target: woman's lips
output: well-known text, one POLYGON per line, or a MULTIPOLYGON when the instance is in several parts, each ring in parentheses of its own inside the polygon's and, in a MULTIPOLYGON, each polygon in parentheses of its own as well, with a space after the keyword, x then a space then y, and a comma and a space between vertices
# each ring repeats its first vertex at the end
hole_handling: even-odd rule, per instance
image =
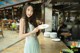
POLYGON ((31 14, 28 14, 28 16, 31 16, 31 14))

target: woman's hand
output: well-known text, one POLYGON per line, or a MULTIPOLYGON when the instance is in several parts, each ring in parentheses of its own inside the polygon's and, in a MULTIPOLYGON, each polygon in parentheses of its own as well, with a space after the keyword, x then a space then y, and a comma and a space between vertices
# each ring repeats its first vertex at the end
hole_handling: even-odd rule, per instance
POLYGON ((39 28, 37 26, 35 29, 34 27, 33 33, 35 33, 39 31, 39 28))

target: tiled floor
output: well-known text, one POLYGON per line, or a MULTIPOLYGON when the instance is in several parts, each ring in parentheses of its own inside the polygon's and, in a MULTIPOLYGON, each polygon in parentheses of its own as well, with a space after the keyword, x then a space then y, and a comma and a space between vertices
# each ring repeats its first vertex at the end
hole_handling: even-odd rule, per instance
MULTIPOLYGON (((66 48, 68 48, 62 43, 64 42, 59 41, 61 42, 55 42, 53 41, 49 38, 44 38, 43 34, 42 33, 38 36, 41 48, 41 53, 60 53, 61 49, 66 48)), ((10 47, 2 51, 1 53, 23 53, 24 43, 26 41, 23 40, 10 47)))
POLYGON ((4 39, 0 34, 0 51, 10 46, 18 41, 19 41, 18 34, 16 31, 9 30, 5 30, 3 31, 4 39))

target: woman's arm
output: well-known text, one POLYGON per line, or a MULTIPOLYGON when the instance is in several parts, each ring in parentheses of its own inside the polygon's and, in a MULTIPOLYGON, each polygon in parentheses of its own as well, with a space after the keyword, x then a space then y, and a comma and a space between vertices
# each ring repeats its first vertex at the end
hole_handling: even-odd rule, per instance
POLYGON ((30 35, 31 34, 38 32, 39 29, 38 28, 37 26, 33 31, 26 33, 24 33, 25 28, 24 30, 25 23, 24 25, 24 19, 21 18, 20 21, 19 32, 19 38, 22 39, 30 35))

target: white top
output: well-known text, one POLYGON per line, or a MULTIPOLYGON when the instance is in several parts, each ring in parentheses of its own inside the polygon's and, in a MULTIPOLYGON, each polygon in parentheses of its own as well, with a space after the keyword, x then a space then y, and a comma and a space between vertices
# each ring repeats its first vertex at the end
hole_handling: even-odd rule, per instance
MULTIPOLYGON (((30 32, 34 30, 34 26, 32 24, 28 22, 29 25, 28 32, 30 32)), ((35 33, 33 34, 32 34, 26 37, 26 39, 32 37, 36 37, 36 33, 35 33)))

